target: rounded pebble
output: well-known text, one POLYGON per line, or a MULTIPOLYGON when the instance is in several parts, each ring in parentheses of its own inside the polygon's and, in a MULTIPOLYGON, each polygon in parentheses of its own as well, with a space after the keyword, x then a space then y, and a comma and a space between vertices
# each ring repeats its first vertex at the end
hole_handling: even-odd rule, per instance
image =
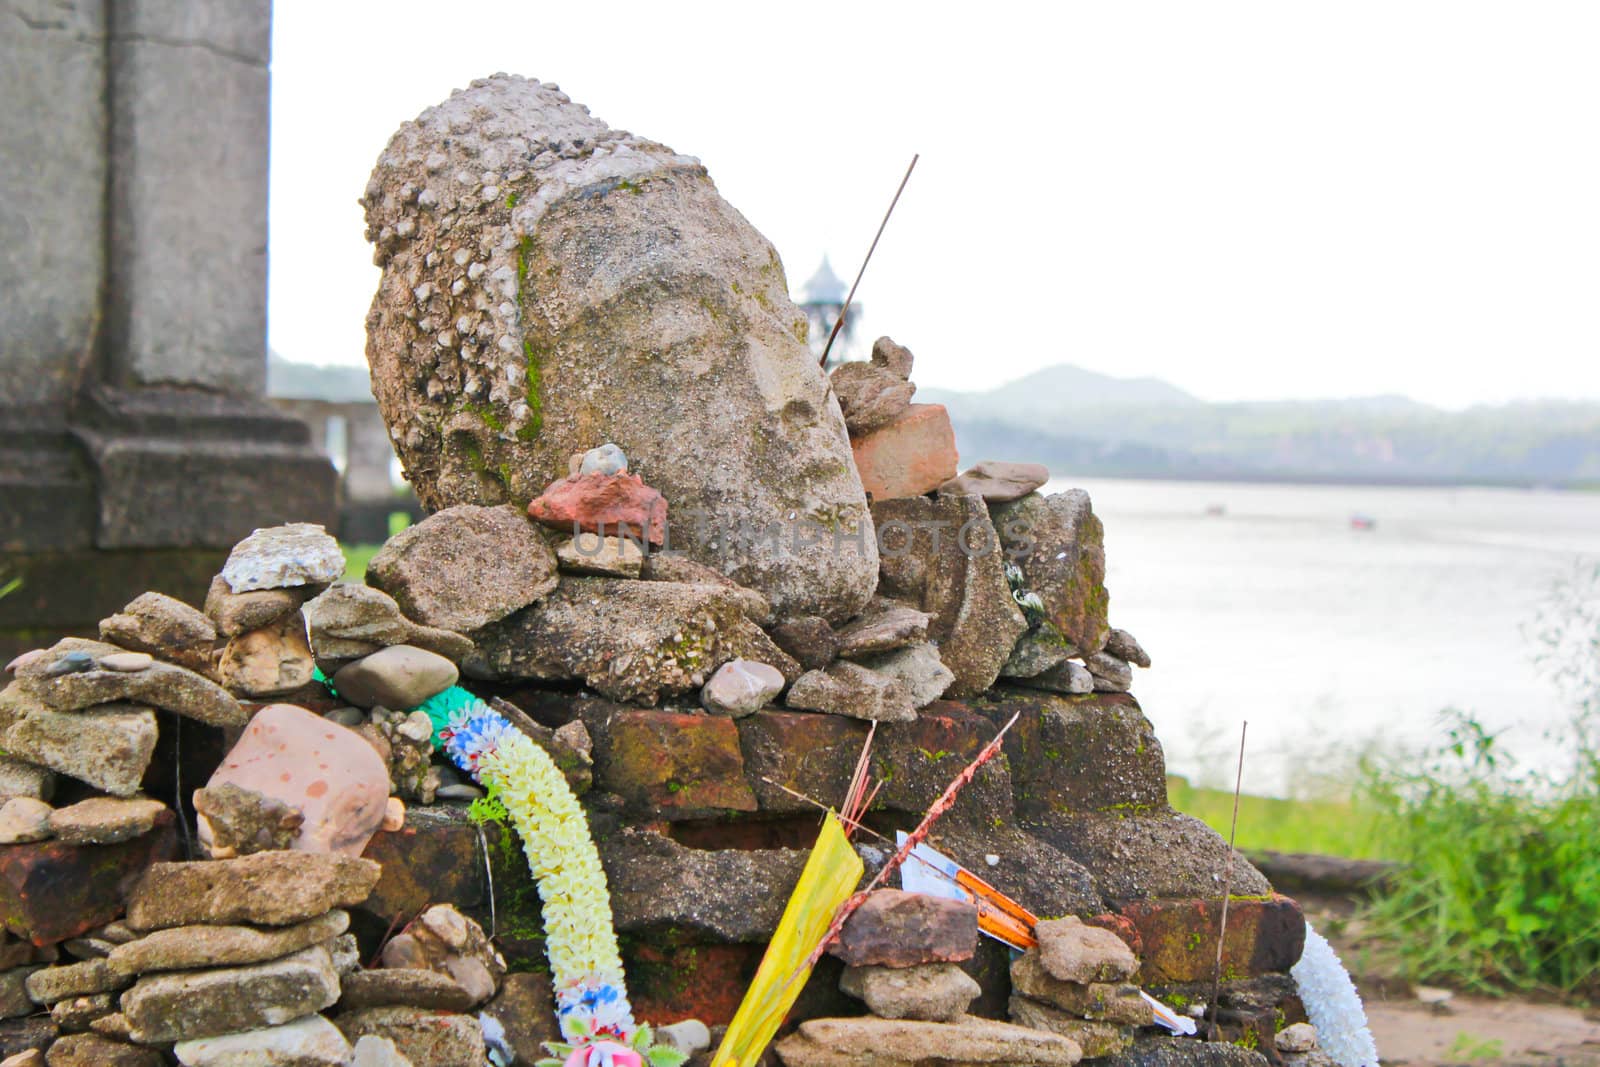
POLYGON ((141 652, 121 652, 103 656, 97 663, 102 668, 116 672, 131 673, 144 670, 154 664, 154 658, 150 654, 141 652))

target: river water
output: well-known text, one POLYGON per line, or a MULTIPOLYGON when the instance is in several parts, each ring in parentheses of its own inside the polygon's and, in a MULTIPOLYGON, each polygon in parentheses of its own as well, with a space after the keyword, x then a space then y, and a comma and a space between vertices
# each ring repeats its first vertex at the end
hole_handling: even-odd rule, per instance
POLYGON ((1088 490, 1105 525, 1112 624, 1133 631, 1154 659, 1152 670, 1136 671, 1133 688, 1162 739, 1170 770, 1208 784, 1231 783, 1241 721, 1250 721, 1245 791, 1282 794, 1312 792, 1325 776, 1344 777, 1365 745, 1392 751, 1438 736, 1440 710, 1450 707, 1474 711, 1531 765, 1549 765, 1560 758, 1559 744, 1544 736, 1570 712, 1542 665, 1532 631, 1554 583, 1600 556, 1600 495, 1533 490, 1276 485, 1083 479, 1050 483, 1047 493, 1076 485, 1088 490), (1369 517, 1372 528, 1356 529, 1352 517, 1369 517))

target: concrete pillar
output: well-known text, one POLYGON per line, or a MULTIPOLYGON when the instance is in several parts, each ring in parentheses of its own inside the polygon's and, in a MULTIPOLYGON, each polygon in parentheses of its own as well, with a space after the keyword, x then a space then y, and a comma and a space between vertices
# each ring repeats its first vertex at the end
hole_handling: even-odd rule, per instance
POLYGON ((258 526, 287 521, 336 522, 336 475, 300 425, 265 403, 270 0, 5 0, 0 13, 0 294, 0 535, 0 574, 22 575, 25 586, 0 602, 0 631, 31 626, 81 630, 147 586, 197 599, 223 550, 258 526))

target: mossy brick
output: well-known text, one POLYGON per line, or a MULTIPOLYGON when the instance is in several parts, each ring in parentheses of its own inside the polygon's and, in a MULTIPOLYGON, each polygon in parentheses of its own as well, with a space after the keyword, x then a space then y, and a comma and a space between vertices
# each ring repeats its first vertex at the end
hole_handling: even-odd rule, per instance
POLYGON ((727 717, 687 714, 675 712, 613 708, 590 710, 583 719, 594 742, 594 777, 596 788, 619 795, 634 812, 662 815, 668 819, 704 817, 708 812, 755 812, 759 806, 747 778, 737 725, 727 717))
POLYGON ((1000 687, 972 707, 998 726, 1019 715, 1005 742, 1018 813, 1028 819, 1056 812, 1163 812, 1168 810, 1163 749, 1137 701, 1128 693, 1061 695, 1015 687, 1000 687))
POLYGON ((173 812, 162 811, 150 832, 128 841, 109 845, 75 845, 49 841, 0 847, 0 922, 13 934, 42 946, 70 939, 122 916, 127 890, 151 864, 175 859, 178 852, 173 812))
MULTIPOLYGON (((1119 911, 1137 929, 1142 950, 1140 980, 1149 985, 1200 982, 1214 978, 1222 907, 1220 897, 1185 900, 1142 901, 1124 905, 1119 911)), ((1222 978, 1231 981, 1284 972, 1297 963, 1304 945, 1305 919, 1298 904, 1290 898, 1275 894, 1267 896, 1235 897, 1229 901, 1226 936, 1223 940, 1222 978)))

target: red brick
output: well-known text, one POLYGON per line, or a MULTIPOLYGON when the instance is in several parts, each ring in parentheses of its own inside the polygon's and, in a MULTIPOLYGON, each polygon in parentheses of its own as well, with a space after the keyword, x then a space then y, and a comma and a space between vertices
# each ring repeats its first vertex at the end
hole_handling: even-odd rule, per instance
POLYGON ((852 441, 855 462, 865 490, 873 501, 919 496, 932 491, 956 475, 958 456, 954 434, 946 409, 939 404, 913 404, 892 423, 852 441))

